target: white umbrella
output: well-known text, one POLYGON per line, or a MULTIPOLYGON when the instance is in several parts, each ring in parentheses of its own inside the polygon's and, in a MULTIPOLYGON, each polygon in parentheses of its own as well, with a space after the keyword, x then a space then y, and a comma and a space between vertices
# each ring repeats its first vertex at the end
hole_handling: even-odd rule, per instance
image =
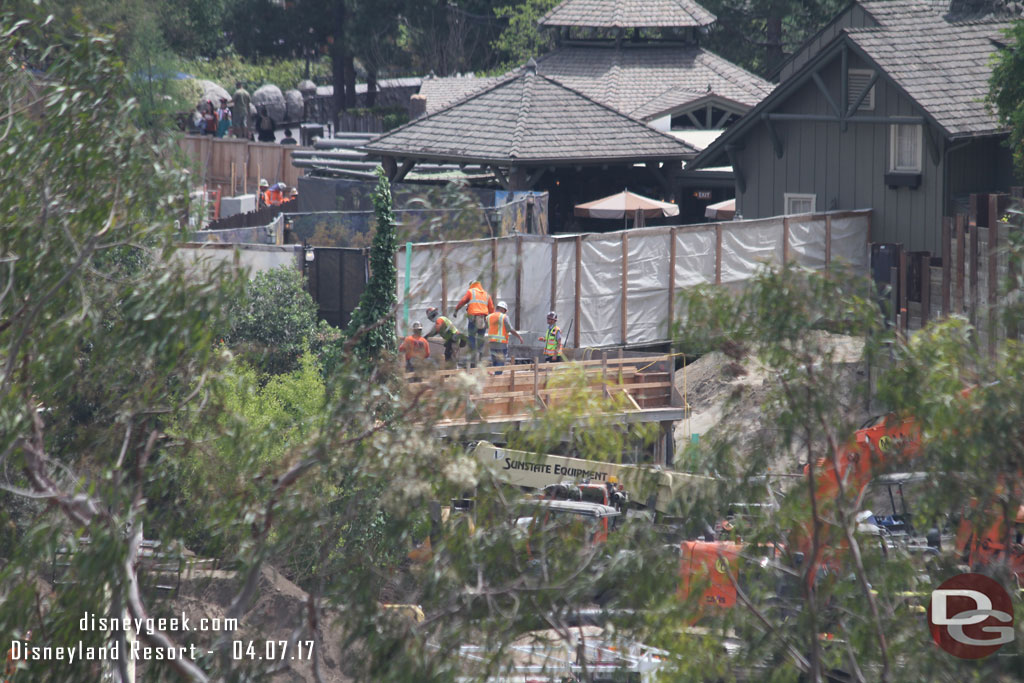
POLYGON ((575 216, 603 219, 634 219, 634 227, 643 226, 645 218, 678 216, 679 212, 679 207, 673 203, 660 201, 646 197, 624 190, 623 192, 574 206, 574 212, 575 216))
POLYGON ((705 211, 705 217, 710 219, 719 220, 727 220, 732 219, 735 215, 735 198, 730 199, 707 205, 705 211))

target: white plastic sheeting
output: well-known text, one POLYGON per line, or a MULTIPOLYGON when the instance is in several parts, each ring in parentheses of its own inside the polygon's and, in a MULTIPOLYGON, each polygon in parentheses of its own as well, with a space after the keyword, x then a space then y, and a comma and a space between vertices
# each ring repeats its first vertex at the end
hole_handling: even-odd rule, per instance
POLYGON ((627 311, 627 343, 641 343, 653 339, 664 339, 668 337, 668 292, 670 283, 669 260, 671 234, 667 229, 660 232, 640 233, 628 233, 627 311))
POLYGON ((173 259, 185 263, 186 267, 194 276, 204 278, 213 269, 224 263, 245 270, 250 279, 259 273, 282 267, 301 268, 302 245, 286 245, 280 246, 248 244, 185 243, 173 252, 173 259))
POLYGON ((835 261, 842 261, 856 268, 867 268, 869 260, 868 249, 869 214, 862 216, 855 216, 833 217, 831 221, 831 258, 835 261))
POLYGON ((587 236, 582 243, 582 256, 580 306, 581 319, 576 322, 580 327, 580 347, 597 347, 621 344, 622 294, 622 234, 614 233, 609 235, 587 236))
POLYGON ((789 222, 789 251, 791 259, 797 264, 810 269, 819 270, 824 269, 826 262, 826 228, 825 219, 814 219, 808 215, 797 218, 792 218, 789 222))
MULTIPOLYGON (((422 319, 427 306, 441 306, 443 273, 447 286, 447 309, 450 315, 472 279, 480 279, 496 301, 504 299, 530 345, 539 346, 537 339, 546 329, 545 316, 552 307, 552 281, 554 277, 554 305, 567 345, 572 346, 578 330, 580 348, 663 342, 668 334, 668 299, 673 277, 675 291, 702 284, 717 284, 737 292, 765 264, 776 266, 783 262, 784 221, 782 217, 677 228, 658 227, 628 230, 625 309, 625 340, 623 336, 623 232, 558 237, 514 236, 483 240, 413 245, 409 297, 410 319, 422 319), (672 239, 675 243, 675 273, 670 272, 672 239), (579 319, 575 318, 577 277, 579 281, 579 319), (580 243, 580 273, 576 268, 577 239, 580 243), (516 272, 520 272, 519 301, 516 297, 516 272), (557 253, 552 273, 552 251, 557 243, 557 253), (497 287, 491 282, 496 271, 497 287)), ((868 261, 867 241, 870 211, 831 213, 831 259, 865 269, 868 261)), ((811 269, 825 268, 826 214, 790 218, 788 254, 791 261, 811 269)), ((398 249, 399 316, 405 291, 405 249, 398 249)), ((676 306, 675 315, 680 319, 686 314, 676 306)))
POLYGON ((703 284, 711 284, 715 283, 716 263, 716 247, 717 239, 715 231, 712 229, 708 231, 677 232, 675 237, 676 243, 676 253, 675 276, 677 289, 703 284))
POLYGON ((721 284, 750 279, 758 269, 767 264, 772 266, 781 264, 783 259, 783 221, 777 218, 725 223, 722 227, 721 284))

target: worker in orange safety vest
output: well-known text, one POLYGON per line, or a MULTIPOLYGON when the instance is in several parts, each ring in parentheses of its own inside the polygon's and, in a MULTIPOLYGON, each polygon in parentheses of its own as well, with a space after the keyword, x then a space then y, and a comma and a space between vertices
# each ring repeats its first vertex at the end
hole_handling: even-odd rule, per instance
MULTIPOLYGON (((519 332, 514 329, 509 321, 507 314, 507 304, 503 300, 497 304, 495 311, 487 316, 487 333, 486 337, 489 344, 491 362, 491 366, 505 366, 508 356, 508 344, 509 334, 514 335, 522 345, 523 340, 519 332)), ((502 371, 497 371, 495 375, 501 375, 502 371)))
POLYGON ((405 353, 406 361, 406 372, 413 372, 416 370, 413 361, 420 361, 429 358, 430 354, 429 343, 422 335, 422 324, 417 321, 412 324, 412 334, 406 337, 397 350, 401 353, 405 353))
POLYGON ((495 310, 492 298, 484 289, 478 280, 472 280, 466 293, 460 300, 455 309, 456 315, 463 306, 466 306, 469 318, 468 327, 468 334, 471 353, 471 367, 475 367, 484 344, 483 338, 486 328, 486 317, 495 310))
POLYGON ((257 196, 258 206, 257 208, 263 208, 269 205, 269 182, 265 179, 260 179, 257 196))

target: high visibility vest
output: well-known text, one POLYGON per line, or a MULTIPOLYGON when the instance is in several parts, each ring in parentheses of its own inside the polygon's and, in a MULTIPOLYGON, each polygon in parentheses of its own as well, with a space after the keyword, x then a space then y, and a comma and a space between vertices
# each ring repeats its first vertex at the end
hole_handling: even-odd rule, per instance
POLYGON ((457 335, 461 334, 454 322, 445 316, 441 316, 437 318, 438 334, 446 341, 450 341, 457 335))
POLYGON ((283 193, 279 190, 271 190, 267 192, 267 198, 266 200, 268 205, 280 205, 283 200, 283 193))
POLYGON ((496 311, 487 316, 488 327, 487 334, 487 341, 494 343, 508 343, 509 334, 507 328, 507 314, 496 311))
POLYGON ((488 301, 489 297, 483 288, 479 286, 470 287, 468 291, 471 297, 467 307, 467 313, 471 316, 484 315, 488 315, 488 301))
POLYGON ((422 337, 415 337, 410 335, 406 337, 402 345, 405 350, 406 359, 415 358, 427 358, 428 348, 429 341, 422 337))
POLYGON ((561 353, 560 345, 558 342, 558 336, 560 332, 560 328, 556 325, 552 325, 548 329, 544 339, 544 355, 549 356, 557 356, 561 353))
POLYGON ((270 206, 272 199, 271 191, 269 189, 262 192, 261 195, 262 201, 264 206, 270 206))

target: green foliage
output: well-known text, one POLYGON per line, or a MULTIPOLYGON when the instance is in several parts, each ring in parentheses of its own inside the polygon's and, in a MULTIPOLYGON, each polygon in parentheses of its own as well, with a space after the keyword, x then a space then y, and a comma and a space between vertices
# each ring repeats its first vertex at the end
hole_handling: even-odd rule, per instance
POLYGON ((1024 43, 1024 21, 1018 20, 1006 31, 1007 45, 996 51, 993 61, 993 70, 989 82, 988 104, 995 109, 1000 124, 1010 129, 1010 136, 1007 143, 1012 151, 1016 170, 1019 177, 1024 177, 1024 54, 1021 47, 1024 43))
POLYGON ((395 308, 397 304, 397 276, 394 259, 397 246, 390 186, 382 167, 377 167, 378 180, 374 198, 376 218, 376 229, 370 255, 371 276, 356 308, 353 312, 347 331, 347 337, 356 339, 354 350, 358 357, 364 361, 379 360, 386 352, 394 352, 396 348, 395 308))
POLYGON ((500 55, 503 70, 521 66, 531 58, 539 57, 550 50, 554 44, 551 30, 542 29, 537 22, 549 11, 559 4, 560 0, 526 0, 517 4, 497 7, 493 10, 498 18, 506 18, 508 23, 496 40, 492 41, 492 48, 500 55))
POLYGON ((317 306, 305 289, 302 274, 295 268, 283 267, 257 274, 233 304, 231 310, 232 325, 224 340, 240 351, 246 360, 262 372, 272 374, 291 372, 298 367, 300 357, 306 348, 312 348, 314 353, 319 353, 326 343, 330 343, 337 334, 326 322, 317 320, 317 306))
MULTIPOLYGON (((275 84, 283 90, 295 88, 305 76, 305 63, 303 59, 259 57, 243 58, 231 47, 220 52, 215 58, 199 58, 181 61, 179 69, 199 79, 214 81, 233 92, 235 82, 241 81, 251 92, 265 84, 275 84)), ((310 62, 310 78, 316 83, 321 84, 330 83, 330 61, 324 58, 318 57, 310 62)))

